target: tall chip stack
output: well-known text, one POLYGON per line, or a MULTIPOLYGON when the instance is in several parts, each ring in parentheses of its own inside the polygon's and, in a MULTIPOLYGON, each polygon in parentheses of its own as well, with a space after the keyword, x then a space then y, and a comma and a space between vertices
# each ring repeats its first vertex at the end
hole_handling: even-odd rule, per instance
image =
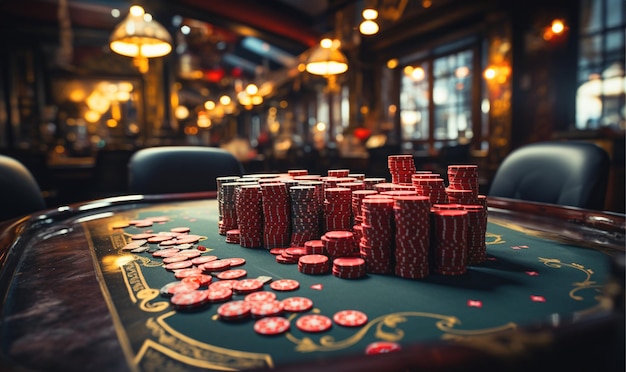
POLYGON ((237 187, 241 185, 239 182, 227 182, 221 184, 221 203, 222 217, 219 223, 219 235, 226 235, 227 231, 239 228, 237 224, 236 203, 236 197, 237 187))
POLYGON ((301 246, 307 241, 316 239, 320 236, 317 200, 315 193, 316 191, 314 186, 291 186, 289 190, 291 209, 291 216, 292 220, 291 227, 291 239, 290 246, 295 247, 301 246))
POLYGON ((422 196, 396 196, 394 199, 394 216, 396 232, 395 235, 395 274, 400 277, 412 279, 418 279, 426 277, 429 273, 430 225, 430 201, 428 197, 422 196))
POLYGON ((411 185, 411 177, 416 171, 413 155, 389 155, 388 158, 388 168, 390 172, 392 178, 391 182, 395 184, 401 184, 399 185, 407 184, 411 185))
POLYGON ((263 246, 263 213, 261 187, 257 184, 241 185, 236 200, 236 205, 237 217, 240 234, 239 239, 239 243, 242 247, 249 248, 258 248, 263 246))
POLYGON ((348 231, 352 231, 351 190, 346 188, 333 187, 324 189, 324 232, 337 230, 348 231))
POLYGON ((430 261, 434 272, 443 275, 461 275, 466 272, 467 264, 468 215, 468 211, 458 210, 443 210, 434 210, 431 214, 431 236, 432 256, 430 261))
POLYGON ((393 265, 393 246, 395 238, 394 229, 394 201, 391 197, 387 198, 370 198, 366 197, 362 203, 362 209, 363 221, 361 225, 363 236, 359 245, 361 257, 365 260, 367 273, 384 274, 391 273, 393 265))
POLYGON ((287 187, 284 183, 280 182, 270 183, 261 183, 262 202, 264 221, 264 245, 265 249, 269 249, 279 247, 286 247, 290 246, 291 235, 290 230, 291 219, 290 214, 289 195, 287 187))

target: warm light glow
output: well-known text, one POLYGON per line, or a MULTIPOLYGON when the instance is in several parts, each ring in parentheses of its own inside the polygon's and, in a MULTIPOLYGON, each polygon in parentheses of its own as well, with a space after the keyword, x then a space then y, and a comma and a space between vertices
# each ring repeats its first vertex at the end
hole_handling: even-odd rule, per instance
POLYGON ((551 29, 554 34, 559 34, 563 32, 565 28, 565 26, 562 20, 558 19, 554 19, 556 20, 553 20, 551 25, 551 29))
POLYGON ((187 107, 183 106, 177 106, 175 110, 175 117, 180 120, 186 119, 189 115, 189 111, 187 107))
POLYGON ((323 48, 328 49, 332 47, 333 43, 332 39, 328 38, 325 38, 320 41, 320 46, 323 48))
POLYGON ((245 90, 247 94, 253 96, 257 94, 258 92, 258 87, 254 84, 250 84, 248 85, 247 85, 245 90))
POLYGON ((118 121, 117 121, 114 119, 108 119, 106 122, 107 127, 112 128, 114 128, 118 126, 118 121))
POLYGON ((224 95, 220 97, 219 102, 223 105, 225 106, 230 104, 231 103, 231 99, 228 95, 224 95))
POLYGON ((216 104, 215 103, 214 101, 209 100, 204 103, 204 108, 209 111, 215 109, 216 104))
POLYGON ((423 68, 421 66, 417 66, 419 67, 414 68, 411 73, 411 78, 415 81, 421 81, 423 80, 425 76, 425 72, 423 68))
POLYGON ((369 8, 362 10, 362 15, 365 20, 373 20, 377 18, 378 16, 378 11, 374 9, 370 8, 369 8))
POLYGON ((392 69, 394 69, 398 66, 399 62, 397 58, 394 58, 387 61, 387 68, 392 69))
POLYGON ((318 132, 322 132, 326 130, 326 124, 323 122, 318 122, 315 127, 318 132))
POLYGON ((485 68, 484 75, 483 73, 485 79, 490 80, 494 79, 496 75, 496 71, 495 68, 491 67, 490 67, 486 69, 485 68))
POLYGON ((253 105, 261 105, 259 104, 263 103, 263 97, 258 95, 256 95, 251 97, 251 101, 253 105))
POLYGON ((341 44, 339 40, 332 40, 328 38, 320 40, 320 47, 314 48, 307 61, 306 69, 310 74, 326 76, 340 74, 348 70, 347 59, 339 49, 340 44, 341 44))
POLYGON ((288 106, 288 101, 286 100, 281 100, 279 103, 279 107, 283 109, 286 109, 288 106))
POLYGON ((85 120, 91 123, 95 123, 99 120, 101 116, 100 113, 97 112, 93 110, 89 110, 87 111, 86 111, 84 116, 85 120))
POLYGON ((199 112, 198 114, 197 125, 198 127, 203 128, 209 128, 212 124, 211 120, 205 112, 199 112))
POLYGON ((366 20, 361 23, 359 27, 359 31, 364 35, 372 35, 376 34, 379 30, 379 26, 378 25, 375 21, 371 20, 366 20))
POLYGON ((468 76, 469 76, 469 71, 470 73, 469 67, 465 66, 460 66, 462 67, 458 67, 455 71, 455 76, 460 79, 464 78, 468 76))

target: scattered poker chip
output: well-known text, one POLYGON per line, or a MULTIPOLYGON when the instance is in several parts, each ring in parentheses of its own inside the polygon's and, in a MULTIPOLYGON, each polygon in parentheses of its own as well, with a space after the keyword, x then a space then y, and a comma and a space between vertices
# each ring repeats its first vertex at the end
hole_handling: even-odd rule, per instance
POLYGON ((256 332, 263 335, 276 335, 281 334, 285 332, 290 329, 290 324, 289 320, 283 317, 268 317, 257 320, 255 323, 254 326, 255 333, 256 332))
POLYGON ((217 312, 221 319, 226 320, 238 320, 246 318, 250 315, 251 307, 250 303, 242 300, 238 300, 225 303, 218 308, 217 312))
POLYGON ((176 282, 172 282, 167 284, 160 289, 160 293, 165 296, 171 296, 177 293, 188 292, 199 289, 200 285, 197 283, 183 283, 181 280, 176 282))
POLYGON ((196 275, 192 275, 184 277, 184 278, 180 281, 184 283, 189 282, 195 282, 199 284, 201 288, 202 287, 208 286, 212 281, 212 276, 210 275, 203 274, 200 274, 196 275))
POLYGON ((167 271, 168 270, 172 271, 186 268, 190 268, 193 264, 190 260, 184 260, 186 261, 175 262, 166 264, 164 267, 167 271))
POLYGON ((206 303, 207 303, 207 299, 208 291, 204 290, 196 290, 188 292, 179 292, 173 295, 170 301, 177 309, 194 309, 200 307, 206 303))
POLYGON ((130 226, 130 223, 127 221, 121 221, 119 222, 113 223, 111 226, 112 229, 120 229, 125 228, 130 226))
POLYGON ((283 311, 284 307, 283 302, 275 300, 271 300, 267 301, 248 301, 251 305, 250 312, 251 316, 255 318, 274 316, 280 315, 283 311))
POLYGON ((154 257, 163 258, 174 255, 180 252, 180 249, 176 248, 165 248, 167 249, 163 249, 156 251, 152 254, 153 256, 154 257))
POLYGON ((183 256, 189 258, 187 259, 191 259, 199 257, 202 254, 198 251, 190 250, 183 250, 176 255, 181 256, 183 256))
POLYGON ((212 302, 224 302, 230 300, 232 297, 233 293, 232 289, 225 287, 212 287, 210 285, 207 291, 207 301, 212 302))
POLYGON ((367 323, 368 319, 367 315, 361 311, 355 310, 343 310, 334 314, 333 318, 334 322, 341 326, 350 327, 356 327, 361 326, 367 323))
POLYGON ((240 293, 250 293, 259 290, 263 287, 263 283, 256 279, 245 279, 241 280, 233 282, 233 290, 240 293))
POLYGON ((223 259, 229 262, 231 267, 234 267, 244 265, 246 261, 244 258, 240 258, 236 257, 238 258, 225 258, 223 259))
POLYGON ((216 275, 218 279, 226 280, 227 279, 238 279, 246 276, 247 275, 247 271, 242 269, 230 269, 232 270, 228 270, 220 272, 216 275))
POLYGON ((140 246, 140 247, 130 250, 131 253, 142 253, 148 251, 150 248, 147 246, 140 246))
POLYGON ((308 298, 304 297, 290 297, 283 300, 282 301, 285 311, 294 312, 304 312, 310 310, 313 306, 313 301, 308 298))
POLYGON ((175 227, 170 229, 171 232, 182 233, 188 233, 191 229, 188 227, 175 227))
POLYGON ((163 259, 163 263, 167 264, 189 260, 189 258, 183 255, 179 255, 181 254, 179 253, 172 256, 166 257, 163 259))
POLYGON ((234 284, 237 280, 219 280, 221 281, 213 282, 209 285, 209 289, 225 288, 232 289, 234 284))
POLYGON ((273 255, 279 255, 287 249, 285 248, 271 248, 269 252, 273 255))
POLYGON ((227 260, 222 260, 224 259, 220 260, 215 260, 202 264, 201 267, 204 271, 210 272, 214 272, 221 271, 225 270, 231 266, 230 262, 227 260))
POLYGON ((122 251, 130 251, 139 248, 143 246, 147 243, 147 240, 145 239, 142 239, 138 240, 133 240, 121 248, 122 251))
POLYGON ((386 353, 395 352, 401 350, 401 346, 397 343, 388 341, 378 341, 380 342, 375 342, 368 345, 365 350, 365 355, 372 355, 386 353))
POLYGON ((290 291, 298 289, 300 285, 299 282, 293 279, 280 279, 270 283, 270 288, 277 291, 290 291))
POLYGON ((214 261, 218 259, 218 257, 213 255, 209 255, 211 256, 199 256, 195 258, 192 259, 192 263, 195 265, 199 266, 208 262, 214 261))
POLYGON ((297 328, 304 332, 309 332, 314 333, 326 331, 332 327, 332 320, 326 316, 319 314, 307 314, 297 319, 296 324, 297 328))
POLYGON ((174 274, 177 279, 181 280, 185 278, 190 276, 194 276, 203 274, 202 270, 198 268, 185 268, 187 269, 183 269, 174 271, 174 274))
POLYGON ((252 302, 257 301, 272 301, 276 299, 276 295, 272 292, 266 291, 257 291, 259 292, 254 292, 249 294, 245 296, 244 301, 248 301, 252 302))
POLYGON ((154 234, 150 233, 137 233, 139 234, 134 234, 129 237, 133 240, 146 240, 154 236, 154 234))
POLYGON ((170 236, 162 235, 153 235, 155 236, 148 237, 147 240, 148 243, 154 243, 152 244, 160 243, 166 241, 171 240, 171 238, 170 236))

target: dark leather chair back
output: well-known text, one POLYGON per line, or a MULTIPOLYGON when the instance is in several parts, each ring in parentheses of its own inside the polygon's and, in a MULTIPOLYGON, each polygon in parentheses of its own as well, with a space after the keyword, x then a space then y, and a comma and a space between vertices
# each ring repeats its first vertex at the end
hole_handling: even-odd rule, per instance
POLYGON ((490 188, 489 195, 531 201, 599 210, 604 208, 610 161, 608 154, 604 149, 590 142, 563 141, 561 142, 541 142, 524 146, 510 153, 501 164, 496 172, 490 188))
POLYGON ((160 147, 147 148, 139 150, 132 156, 129 162, 129 189, 131 193, 150 194, 184 193, 189 192, 217 191, 216 178, 222 176, 241 176, 243 172, 243 167, 241 163, 234 155, 227 151, 219 148, 195 146, 166 146, 160 147))
POLYGON ((42 195, 41 190, 36 180, 27 168, 20 162, 8 156, 0 155, 0 221, 2 221, 26 215, 46 208, 45 201, 42 195))

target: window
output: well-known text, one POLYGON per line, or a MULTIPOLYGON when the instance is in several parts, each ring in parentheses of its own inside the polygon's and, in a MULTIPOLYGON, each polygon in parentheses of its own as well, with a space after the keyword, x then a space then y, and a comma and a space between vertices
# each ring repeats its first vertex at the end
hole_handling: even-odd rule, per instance
POLYGON ((625 94, 626 89, 625 64, 626 22, 624 4, 624 0, 582 0, 580 9, 581 13, 580 34, 578 65, 578 85, 576 101, 576 128, 582 130, 609 127, 620 130, 626 130, 626 117, 625 94))
POLYGON ((449 143, 467 142, 473 137, 472 122, 472 94, 473 88, 472 79, 475 69, 473 65, 475 49, 466 49, 449 54, 426 59, 409 64, 403 68, 401 80, 400 105, 400 119, 402 138, 403 142, 411 141, 419 149, 434 147, 438 149, 449 143))

